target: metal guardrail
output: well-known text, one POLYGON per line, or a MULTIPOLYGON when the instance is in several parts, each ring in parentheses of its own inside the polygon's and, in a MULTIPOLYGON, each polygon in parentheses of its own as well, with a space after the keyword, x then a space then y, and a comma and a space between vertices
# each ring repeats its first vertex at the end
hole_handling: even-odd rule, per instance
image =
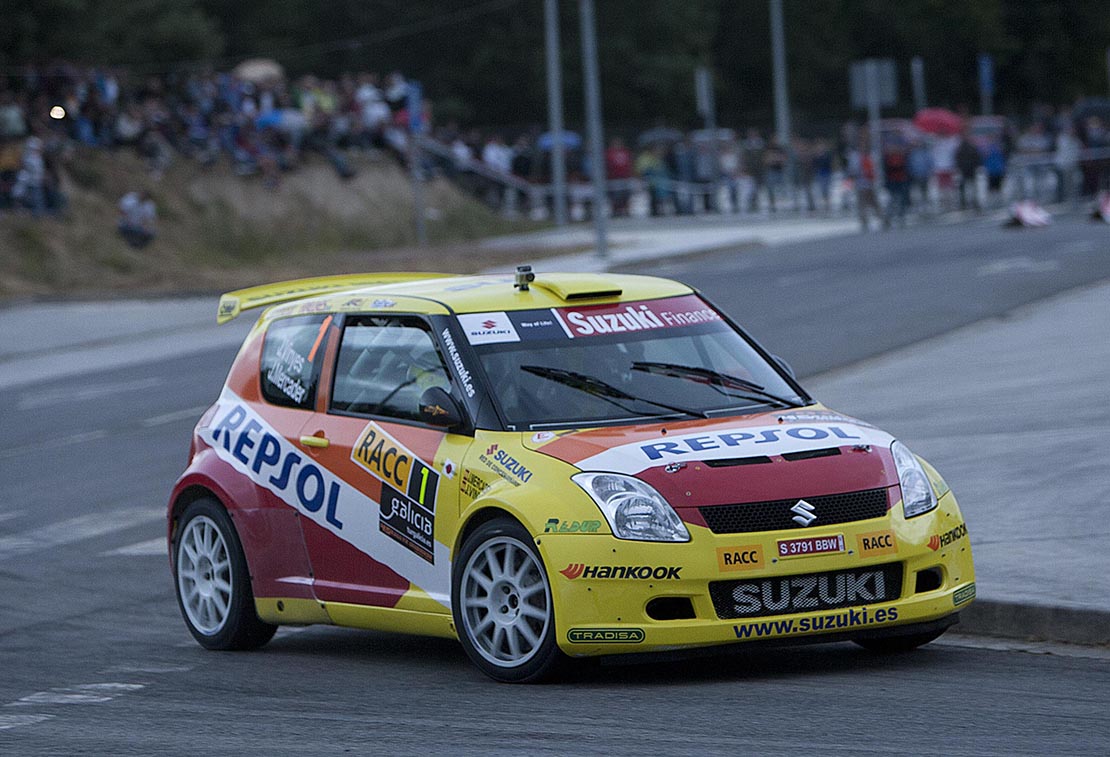
MULTIPOLYGON (((665 203, 669 212, 705 213, 744 212, 750 209, 752 185, 744 186, 726 178, 713 182, 690 182, 663 177, 608 180, 606 185, 610 206, 617 197, 627 204, 631 215, 647 215, 650 211, 653 193, 665 203)), ((1081 150, 1074 165, 1058 165, 1055 153, 1013 154, 1007 164, 1001 195, 1003 201, 1026 199, 1048 202, 1060 199, 1078 200, 1083 171, 1099 170, 1101 185, 1110 185, 1110 147, 1081 150), (1070 184, 1060 191, 1061 180, 1070 184)), ((512 174, 498 170, 475 158, 461 160, 455 156, 450 147, 424 136, 420 142, 421 150, 450 172, 474 175, 487 184, 487 194, 496 194, 497 204, 506 215, 520 214, 523 206, 536 221, 546 219, 555 189, 552 184, 533 183, 512 174)), ((810 197, 820 196, 819 204, 832 214, 843 215, 856 213, 853 181, 842 172, 835 172, 829 181, 827 203, 817 183, 792 187, 785 183, 773 185, 774 202, 769 201, 767 185, 759 187, 755 200, 758 211, 805 212, 811 209, 810 197)), ((566 189, 572 220, 587 218, 593 200, 591 184, 584 182, 568 182, 566 189)), ((990 199, 986 173, 981 167, 974 186, 973 200, 981 207, 990 199)), ((922 200, 934 210, 944 205, 944 196, 933 177, 922 200)))

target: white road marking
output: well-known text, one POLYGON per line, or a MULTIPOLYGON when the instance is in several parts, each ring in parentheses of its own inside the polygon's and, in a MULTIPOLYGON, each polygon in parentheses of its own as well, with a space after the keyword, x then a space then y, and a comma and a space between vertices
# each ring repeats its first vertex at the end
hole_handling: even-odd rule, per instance
POLYGON ((776 284, 781 287, 793 287, 805 283, 818 280, 828 276, 823 272, 804 272, 800 273, 777 277, 776 284))
POLYGON ((164 557, 168 555, 168 549, 167 540, 163 537, 157 538, 108 551, 102 553, 102 555, 109 556, 160 556, 164 557))
POLYGON ((0 714, 0 730, 5 730, 22 726, 36 724, 51 719, 56 716, 47 714, 30 714, 20 715, 0 714))
POLYGON ((13 457, 31 452, 41 452, 90 441, 94 441, 108 436, 108 432, 104 430, 95 430, 70 435, 37 443, 0 450, 0 459, 13 457))
POLYGON ((1060 268, 1060 260, 1034 260, 1027 256, 1019 256, 997 260, 979 267, 978 272, 979 276, 997 275, 1011 273, 1045 273, 1055 271, 1060 268))
POLYGON ((111 395, 145 390, 153 388, 163 383, 163 379, 153 377, 133 381, 86 385, 78 388, 62 389, 22 395, 16 406, 17 410, 37 409, 66 403, 83 402, 111 395))
POLYGON ((165 510, 161 508, 121 508, 114 510, 92 513, 34 529, 20 534, 0 537, 0 560, 34 552, 53 548, 123 530, 138 525, 165 519, 165 510))
POLYGON ((42 704, 81 704, 100 703, 109 701, 115 697, 83 693, 79 693, 60 691, 49 691, 47 692, 39 692, 29 695, 7 705, 7 707, 42 704))
POLYGON ((38 704, 90 704, 107 702, 122 694, 143 689, 145 685, 110 682, 106 683, 97 683, 55 688, 48 691, 37 692, 10 703, 6 706, 22 706, 38 704))
POLYGON ((1095 244, 1088 240, 1080 240, 1074 242, 1054 247, 1053 251, 1058 254, 1081 254, 1095 251, 1095 244))
POLYGON ((20 517, 23 513, 23 511, 11 511, 7 512, 0 512, 0 522, 20 517))
POLYGON ((121 664, 106 668, 100 672, 105 673, 141 673, 154 674, 181 673, 191 671, 195 666, 190 665, 180 666, 171 665, 143 664, 134 665, 128 664, 121 664))
POLYGON ((143 427, 152 427, 182 420, 193 419, 198 419, 211 405, 202 405, 144 419, 140 422, 143 427))

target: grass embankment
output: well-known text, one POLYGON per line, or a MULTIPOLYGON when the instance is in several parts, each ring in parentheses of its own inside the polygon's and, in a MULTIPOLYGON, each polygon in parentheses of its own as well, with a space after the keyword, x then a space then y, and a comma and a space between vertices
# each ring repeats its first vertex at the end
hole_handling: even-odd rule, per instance
POLYGON ((277 188, 267 189, 258 177, 235 177, 226 165, 204 168, 179 158, 159 181, 150 177, 139 159, 129 149, 114 153, 80 150, 66 160, 63 180, 69 206, 60 218, 33 219, 25 215, 0 214, 0 298, 115 296, 217 291, 300 276, 379 270, 435 270, 469 272, 527 260, 530 250, 479 250, 466 240, 536 228, 534 223, 506 220, 441 179, 425 185, 429 248, 416 247, 411 185, 406 173, 390 159, 358 159, 356 178, 345 181, 319 159, 285 175, 277 188), (158 207, 158 236, 147 248, 129 248, 116 232, 117 204, 123 193, 148 188, 158 207))

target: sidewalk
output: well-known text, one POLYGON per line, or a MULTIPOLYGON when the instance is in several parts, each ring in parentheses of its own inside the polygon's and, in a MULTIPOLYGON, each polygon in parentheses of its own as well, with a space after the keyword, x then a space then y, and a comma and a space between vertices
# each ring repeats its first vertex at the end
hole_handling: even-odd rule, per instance
MULTIPOLYGON (((604 261, 591 252, 562 253, 537 261, 536 268, 549 271, 566 270, 598 272, 628 264, 677 256, 748 246, 772 246, 859 233, 859 221, 853 217, 821 218, 787 218, 708 215, 704 216, 643 219, 611 219, 608 228, 609 255, 604 261)), ((529 234, 500 237, 483 242, 481 246, 489 249, 523 247, 559 250, 593 248, 596 240, 594 228, 588 224, 578 224, 529 234)))
MULTIPOLYGON (((1104 397, 1110 373, 1110 287, 1108 283, 1068 293, 866 362, 805 380, 806 387, 825 404, 883 427, 937 466, 957 495, 968 523, 976 562, 978 601, 962 613, 961 631, 1082 643, 1110 643, 1110 463, 1110 405, 1104 397)), ((29 305, 0 308, 0 391, 37 381, 238 345, 254 320, 250 314, 222 327, 215 326, 216 296, 175 300, 29 305)), ((613 224, 611 266, 745 244, 768 245, 856 232, 855 221, 810 219, 806 222, 757 221, 745 224, 682 219, 639 230, 613 224)), ((542 260, 541 270, 600 270, 595 255, 583 253, 542 260)), ((554 247, 592 243, 592 229, 574 227, 529 236, 547 238, 554 247)), ((488 245, 512 243, 493 239, 488 245)))
POLYGON ((253 323, 254 318, 244 318, 220 328, 216 324, 217 296, 175 299, 29 304, 0 308, 0 390, 101 370, 128 366, 240 344, 253 323))
MULTIPOLYGON (((0 390, 50 379, 239 345, 255 319, 251 313, 219 328, 214 321, 218 296, 174 299, 35 304, 0 307, 0 390)), ((858 223, 850 219, 795 219, 706 217, 651 219, 644 221, 613 220, 611 227, 609 260, 602 261, 592 252, 562 253, 557 251, 593 248, 593 226, 581 224, 529 234, 499 237, 480 243, 480 247, 499 248, 524 246, 552 250, 553 256, 534 261, 538 270, 598 271, 624 264, 740 246, 782 244, 858 232, 858 223)))
POLYGON ((1110 284, 1103 283, 1019 309, 1006 318, 983 322, 866 362, 806 380, 807 389, 829 406, 877 424, 934 464, 952 487, 968 523, 977 572, 978 601, 963 613, 959 631, 1084 643, 1110 644, 1110 430, 1110 405, 1106 400, 1110 362, 1110 284))

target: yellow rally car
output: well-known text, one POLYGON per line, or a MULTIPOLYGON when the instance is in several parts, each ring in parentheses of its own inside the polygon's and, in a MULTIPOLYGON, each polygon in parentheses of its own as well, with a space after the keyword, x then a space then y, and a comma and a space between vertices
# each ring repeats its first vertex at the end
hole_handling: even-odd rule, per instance
POLYGON ((938 637, 976 595, 967 528, 950 488, 932 467, 875 427, 829 410, 808 397, 782 360, 772 357, 708 301, 683 284, 651 277, 581 274, 540 274, 521 266, 516 275, 456 277, 438 274, 377 274, 306 279, 232 292, 221 298, 217 320, 225 323, 245 309, 269 305, 241 348, 221 395, 195 429, 188 468, 173 489, 168 512, 171 559, 180 607, 192 635, 208 649, 256 648, 269 641, 277 626, 325 623, 458 638, 473 663, 497 681, 537 681, 564 658, 779 641, 850 640, 879 651, 910 649, 938 637))

